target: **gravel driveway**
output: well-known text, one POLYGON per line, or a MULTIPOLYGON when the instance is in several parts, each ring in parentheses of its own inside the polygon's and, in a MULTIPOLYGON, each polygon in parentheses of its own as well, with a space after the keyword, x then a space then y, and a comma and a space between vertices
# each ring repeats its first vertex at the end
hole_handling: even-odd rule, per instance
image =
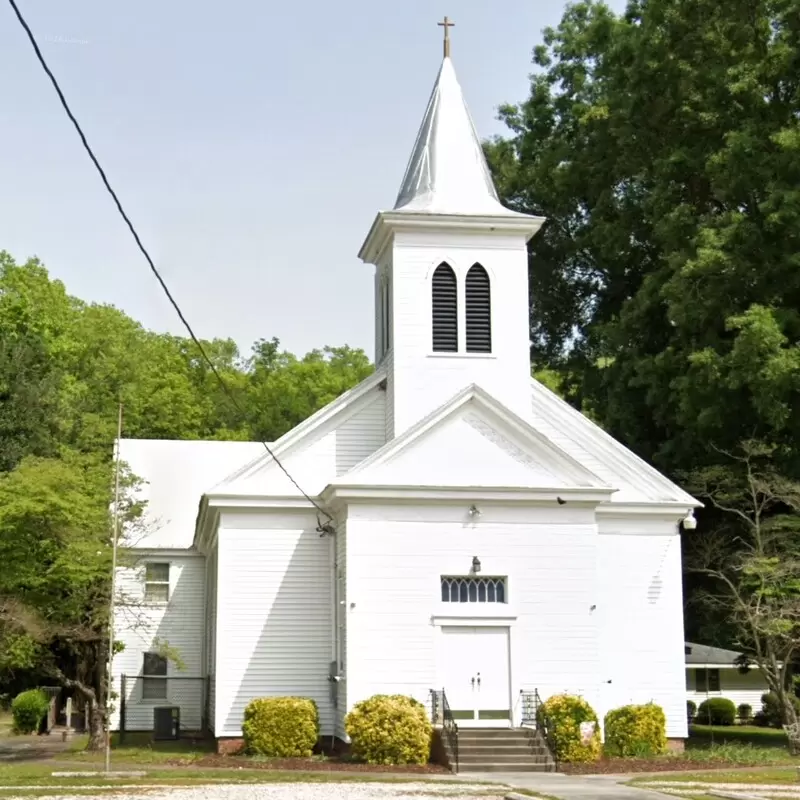
MULTIPOLYGON (((148 788, 142 787, 132 788, 122 791, 112 788, 110 792, 99 789, 96 798, 112 797, 116 800, 434 800, 499 800, 507 791, 499 787, 414 783, 393 784, 369 783, 327 782, 311 784, 294 783, 278 784, 219 785, 181 788, 168 787, 148 788)), ((51 800, 86 800, 87 794, 78 795, 68 794, 69 790, 60 790, 64 793, 48 795, 51 800)))

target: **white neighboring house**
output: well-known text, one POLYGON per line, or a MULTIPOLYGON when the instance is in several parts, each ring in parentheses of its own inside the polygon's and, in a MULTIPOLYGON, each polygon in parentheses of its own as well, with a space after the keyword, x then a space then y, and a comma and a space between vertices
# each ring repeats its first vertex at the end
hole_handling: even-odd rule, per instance
POLYGON ((529 364, 528 242, 545 220, 511 211, 500 204, 450 59, 444 58, 394 209, 377 214, 359 254, 374 267, 376 373, 272 444, 275 455, 332 520, 317 512, 258 443, 121 441, 121 456, 145 481, 153 532, 137 544, 140 565, 120 569, 126 593, 150 598, 145 608, 119 608, 116 627, 127 648, 114 662, 115 680, 126 673, 126 728, 151 728, 153 706, 178 703, 184 728, 206 725, 219 740, 240 738, 243 709, 256 696, 292 694, 313 697, 320 707, 322 734, 345 737, 344 716, 355 703, 376 693, 407 693, 426 703, 430 690, 443 688, 460 726, 520 726, 526 693, 575 693, 586 697, 600 714, 624 703, 654 701, 665 708, 671 740, 687 736, 681 566, 680 523, 699 503, 534 379, 529 364), (157 638, 182 652, 184 673, 155 654, 157 638))
POLYGON ((686 698, 695 703, 698 708, 702 702, 712 697, 723 697, 732 701, 737 708, 743 704, 751 705, 753 715, 762 708, 761 697, 770 690, 762 673, 755 664, 749 663, 747 671, 743 673, 741 666, 742 653, 726 649, 686 642, 685 647, 686 677, 686 698))

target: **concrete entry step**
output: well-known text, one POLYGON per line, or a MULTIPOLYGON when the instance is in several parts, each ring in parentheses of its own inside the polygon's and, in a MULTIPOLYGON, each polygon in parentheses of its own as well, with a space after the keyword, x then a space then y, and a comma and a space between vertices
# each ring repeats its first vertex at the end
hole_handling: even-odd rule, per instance
POLYGON ((527 762, 513 762, 497 764, 495 763, 471 763, 459 765, 459 773, 502 772, 514 773, 523 772, 553 772, 555 769, 553 763, 539 763, 527 762))

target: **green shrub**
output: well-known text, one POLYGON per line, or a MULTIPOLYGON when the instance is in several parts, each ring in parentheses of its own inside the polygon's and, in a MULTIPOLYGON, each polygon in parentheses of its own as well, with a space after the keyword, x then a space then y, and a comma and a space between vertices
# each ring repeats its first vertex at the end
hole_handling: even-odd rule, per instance
POLYGON ((740 704, 737 708, 737 715, 740 721, 745 722, 750 721, 753 716, 753 710, 751 705, 747 704, 740 704))
POLYGON ((247 753, 273 757, 306 757, 311 755, 319 737, 319 718, 317 704, 312 699, 297 697, 267 697, 253 700, 246 706, 242 728, 247 753))
POLYGON ((695 702, 691 700, 687 700, 686 704, 687 706, 687 719, 691 722, 695 718, 697 711, 697 706, 695 702))
POLYGON ((351 746, 354 757, 368 764, 394 765, 411 764, 425 764, 429 761, 432 727, 424 706, 412 698, 400 695, 376 695, 355 705, 345 718, 345 729, 351 740, 351 746))
POLYGON ((605 753, 610 756, 629 757, 633 756, 642 757, 660 755, 666 752, 667 747, 665 714, 660 706, 650 703, 645 705, 628 705, 609 711, 604 718, 605 742, 605 753))
POLYGON ((48 712, 49 700, 48 696, 40 689, 33 689, 18 694, 11 703, 11 707, 14 732, 21 734, 29 734, 37 732, 42 721, 48 712))
POLYGON ((597 760, 601 753, 600 733, 597 715, 590 705, 583 698, 567 695, 554 695, 542 704, 539 711, 539 722, 545 725, 548 741, 559 761, 566 762, 589 762, 597 760), (581 731, 581 723, 593 723, 593 733, 584 740, 581 731))
POLYGON ((713 697, 702 702, 698 710, 697 716, 695 721, 699 724, 725 726, 734 724, 736 716, 736 708, 734 704, 731 700, 720 697, 713 697))
MULTIPOLYGON (((761 716, 768 726, 776 728, 781 728, 783 724, 783 717, 780 707, 777 694, 771 691, 764 694, 761 699, 762 705, 761 712, 761 716)), ((792 694, 791 701, 794 706, 796 713, 800 716, 800 699, 792 694)))

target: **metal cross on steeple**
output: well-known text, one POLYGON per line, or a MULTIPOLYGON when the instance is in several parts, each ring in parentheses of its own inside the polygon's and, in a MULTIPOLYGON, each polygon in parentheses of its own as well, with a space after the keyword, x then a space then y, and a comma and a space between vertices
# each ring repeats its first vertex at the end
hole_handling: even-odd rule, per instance
POLYGON ((450 58, 450 43, 449 28, 454 26, 456 24, 450 20, 446 15, 443 21, 436 24, 444 28, 444 58, 450 58))

